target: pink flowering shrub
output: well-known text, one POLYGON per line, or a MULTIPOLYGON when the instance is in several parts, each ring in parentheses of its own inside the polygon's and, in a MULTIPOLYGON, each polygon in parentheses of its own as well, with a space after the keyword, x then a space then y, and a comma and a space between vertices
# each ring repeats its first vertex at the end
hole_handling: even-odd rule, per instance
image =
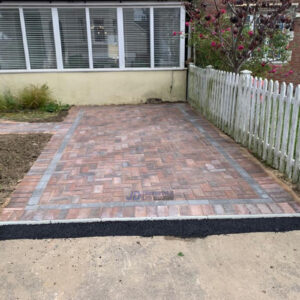
POLYGON ((279 59, 286 60, 288 51, 288 36, 280 31, 277 24, 281 23, 287 30, 292 27, 292 19, 289 15, 289 10, 291 6, 291 0, 282 0, 271 7, 269 3, 257 0, 222 0, 222 5, 215 1, 215 7, 213 12, 211 8, 207 14, 207 5, 204 0, 199 0, 196 5, 190 2, 186 3, 186 9, 189 19, 186 25, 191 27, 190 44, 196 48, 194 57, 196 64, 204 67, 210 64, 217 68, 238 73, 243 69, 249 69, 253 71, 254 75, 261 75, 270 72, 278 72, 277 68, 272 68, 271 62, 274 58, 279 59), (249 16, 253 16, 253 21, 249 25, 249 16), (269 8, 268 14, 262 12, 269 8))

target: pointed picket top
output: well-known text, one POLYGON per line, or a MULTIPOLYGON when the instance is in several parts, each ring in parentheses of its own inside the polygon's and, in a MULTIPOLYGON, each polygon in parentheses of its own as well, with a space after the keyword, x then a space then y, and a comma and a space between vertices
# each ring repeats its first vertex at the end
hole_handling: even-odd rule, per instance
POLYGON ((291 83, 290 82, 287 86, 287 97, 292 98, 294 95, 294 85, 291 83))
POLYGON ((280 94, 284 94, 285 96, 287 86, 285 82, 282 82, 280 86, 280 94))
POLYGON ((278 95, 279 91, 279 83, 277 79, 274 83, 274 93, 277 93, 278 95))
POLYGON ((266 90, 267 90, 268 85, 269 81, 266 79, 264 79, 263 82, 263 89, 266 90))

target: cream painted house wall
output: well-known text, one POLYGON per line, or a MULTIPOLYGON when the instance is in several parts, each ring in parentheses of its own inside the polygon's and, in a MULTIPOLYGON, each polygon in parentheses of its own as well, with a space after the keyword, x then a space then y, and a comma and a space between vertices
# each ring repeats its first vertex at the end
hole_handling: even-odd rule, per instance
POLYGON ((50 88, 55 98, 65 104, 86 105, 125 104, 132 104, 143 103, 149 98, 160 98, 164 101, 171 101, 186 100, 186 70, 153 70, 142 71, 138 71, 76 72, 54 72, 32 73, 4 73, 0 74, 0 93, 9 88, 13 93, 26 86, 32 84, 47 84, 50 88))

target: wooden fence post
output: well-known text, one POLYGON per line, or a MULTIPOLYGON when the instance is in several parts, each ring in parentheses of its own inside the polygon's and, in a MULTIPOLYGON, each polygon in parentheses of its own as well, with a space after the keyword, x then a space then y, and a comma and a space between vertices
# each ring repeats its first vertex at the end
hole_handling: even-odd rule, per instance
POLYGON ((206 65, 206 75, 205 90, 206 96, 204 100, 203 98, 203 113, 207 115, 209 119, 210 117, 211 119, 210 106, 210 102, 212 99, 212 94, 213 90, 211 86, 210 88, 210 81, 214 69, 212 65, 208 65, 207 67, 206 65))
POLYGON ((251 100, 246 98, 247 92, 246 94, 247 88, 247 82, 249 81, 252 72, 248 70, 244 70, 240 72, 237 95, 236 99, 233 104, 235 105, 235 127, 234 125, 235 130, 234 137, 237 142, 242 142, 243 138, 243 127, 248 116, 249 111, 247 108, 250 101, 251 100))

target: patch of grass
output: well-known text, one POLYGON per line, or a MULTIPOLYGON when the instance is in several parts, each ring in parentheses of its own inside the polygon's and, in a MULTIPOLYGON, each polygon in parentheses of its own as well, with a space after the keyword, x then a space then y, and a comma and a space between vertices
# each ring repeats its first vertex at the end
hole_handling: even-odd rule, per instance
POLYGON ((23 111, 11 112, 6 112, 0 113, 0 119, 15 121, 20 122, 31 122, 29 123, 36 122, 61 122, 68 113, 68 111, 60 111, 50 112, 39 110, 27 110, 23 111))

